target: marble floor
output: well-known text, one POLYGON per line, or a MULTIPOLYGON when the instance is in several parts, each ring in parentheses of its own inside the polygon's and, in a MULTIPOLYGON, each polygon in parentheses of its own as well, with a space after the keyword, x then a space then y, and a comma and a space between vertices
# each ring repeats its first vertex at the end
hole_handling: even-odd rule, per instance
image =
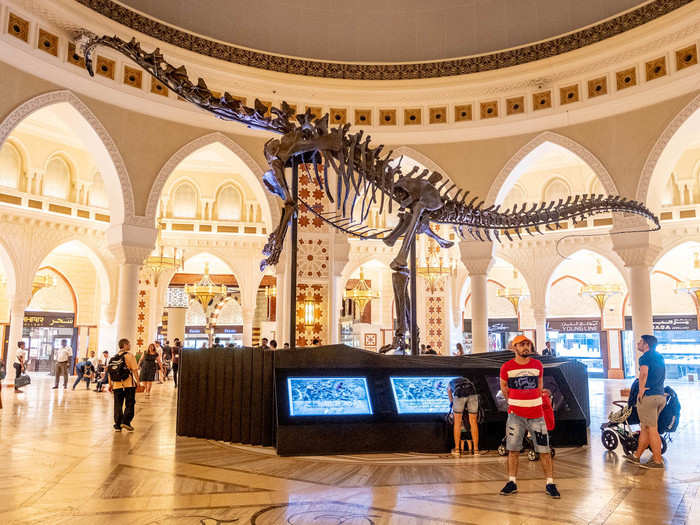
POLYGON ((622 461, 621 451, 607 452, 601 445, 599 427, 626 381, 590 380, 592 415, 590 447, 556 450, 555 477, 563 498, 554 501, 544 494, 544 480, 539 462, 520 461, 519 494, 507 498, 497 494, 505 481, 505 459, 494 454, 456 459, 450 456, 406 454, 279 458, 272 449, 242 446, 175 436, 175 391, 171 382, 155 386, 150 399, 138 394, 134 433, 113 433, 111 425, 112 395, 87 391, 82 383, 76 390, 51 390, 52 379, 38 373, 22 395, 4 387, 2 394, 4 407, 0 412, 0 524, 234 524, 342 525, 533 524, 569 523, 622 524, 700 523, 700 422, 698 409, 693 405, 700 392, 700 384, 672 383, 683 403, 682 422, 666 454, 667 469, 661 472, 642 469, 622 461))

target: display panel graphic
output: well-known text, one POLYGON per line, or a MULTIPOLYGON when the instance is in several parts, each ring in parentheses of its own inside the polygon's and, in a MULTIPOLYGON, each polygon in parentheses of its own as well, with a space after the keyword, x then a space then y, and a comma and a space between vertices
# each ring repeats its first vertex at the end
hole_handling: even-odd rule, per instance
POLYGON ((287 377, 290 416, 331 416, 354 415, 372 415, 372 409, 366 377, 287 377))
POLYGON ((456 376, 425 376, 399 377, 391 376, 390 380, 398 414, 421 414, 448 413, 450 405, 447 389, 450 382, 456 376))

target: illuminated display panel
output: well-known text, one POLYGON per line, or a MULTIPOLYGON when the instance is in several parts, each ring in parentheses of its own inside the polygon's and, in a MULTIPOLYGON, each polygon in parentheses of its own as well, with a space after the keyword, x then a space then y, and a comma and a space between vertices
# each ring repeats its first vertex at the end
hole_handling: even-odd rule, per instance
POLYGON ((372 415, 372 409, 366 377, 287 377, 290 416, 332 416, 355 415, 372 415))
POLYGON ((423 414, 446 413, 450 410, 450 404, 447 389, 450 381, 457 376, 423 376, 401 377, 390 376, 390 380, 397 411, 400 414, 423 414))

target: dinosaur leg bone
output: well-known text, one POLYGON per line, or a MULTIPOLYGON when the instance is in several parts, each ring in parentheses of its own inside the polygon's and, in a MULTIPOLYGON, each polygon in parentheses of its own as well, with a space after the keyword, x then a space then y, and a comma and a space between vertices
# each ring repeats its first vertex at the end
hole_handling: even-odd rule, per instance
POLYGON ((289 201, 284 204, 280 221, 276 229, 270 233, 267 243, 264 246, 262 252, 266 258, 261 261, 260 266, 261 272, 269 265, 277 265, 289 225, 296 207, 293 201, 289 201))

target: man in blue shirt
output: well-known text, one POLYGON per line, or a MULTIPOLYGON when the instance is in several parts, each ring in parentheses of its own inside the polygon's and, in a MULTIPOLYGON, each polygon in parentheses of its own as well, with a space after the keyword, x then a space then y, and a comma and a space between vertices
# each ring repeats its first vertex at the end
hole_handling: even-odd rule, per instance
POLYGON ((640 421, 641 430, 638 447, 635 453, 626 456, 629 461, 645 468, 654 469, 663 469, 664 465, 661 453, 662 444, 658 429, 658 417, 666 404, 664 392, 665 364, 663 356, 656 351, 657 339, 652 335, 642 335, 637 347, 643 354, 639 360, 639 392, 637 402, 637 410, 640 421), (640 463, 640 457, 647 447, 651 447, 653 458, 645 464, 640 463))

